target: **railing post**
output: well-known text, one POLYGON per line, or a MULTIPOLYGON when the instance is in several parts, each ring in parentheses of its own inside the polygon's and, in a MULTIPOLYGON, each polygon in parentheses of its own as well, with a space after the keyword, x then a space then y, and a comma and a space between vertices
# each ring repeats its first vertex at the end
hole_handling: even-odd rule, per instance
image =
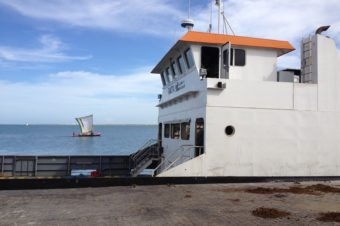
POLYGON ((69 176, 71 175, 71 171, 70 167, 71 163, 71 158, 72 157, 68 156, 68 160, 66 161, 68 161, 67 166, 67 171, 66 175, 69 176))
POLYGON ((12 168, 13 172, 13 176, 16 176, 16 156, 14 156, 13 159, 13 170, 12 168))
POLYGON ((99 172, 101 175, 102 169, 102 157, 100 154, 99 159, 99 172))
POLYGON ((35 156, 35 164, 34 168, 35 166, 34 176, 37 176, 37 172, 38 168, 37 170, 38 164, 38 156, 35 156))
POLYGON ((4 166, 5 156, 2 156, 2 169, 1 173, 2 171, 2 176, 4 176, 4 166))

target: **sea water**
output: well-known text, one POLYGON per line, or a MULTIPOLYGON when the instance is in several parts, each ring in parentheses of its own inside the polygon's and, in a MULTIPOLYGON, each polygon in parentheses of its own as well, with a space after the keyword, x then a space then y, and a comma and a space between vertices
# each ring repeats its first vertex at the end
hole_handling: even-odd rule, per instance
POLYGON ((79 127, 75 125, 0 125, 0 155, 127 155, 136 151, 149 140, 157 138, 157 126, 151 125, 99 125, 95 127, 95 131, 103 134, 99 137, 72 137, 73 132, 79 133, 79 127))

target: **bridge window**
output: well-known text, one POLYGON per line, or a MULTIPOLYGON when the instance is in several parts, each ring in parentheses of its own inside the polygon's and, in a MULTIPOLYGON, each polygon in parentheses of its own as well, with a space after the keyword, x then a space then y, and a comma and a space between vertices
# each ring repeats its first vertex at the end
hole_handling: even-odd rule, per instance
POLYGON ((186 122, 182 122, 181 125, 181 139, 184 140, 189 140, 190 138, 190 121, 186 122))
POLYGON ((205 47, 205 46, 201 48, 201 68, 203 68, 207 70, 207 74, 206 77, 211 78, 218 78, 219 74, 219 49, 215 47, 205 47))
POLYGON ((166 84, 165 75, 164 77, 164 72, 162 72, 161 75, 161 80, 164 87, 166 84))
POLYGON ((170 124, 165 124, 164 127, 164 136, 165 138, 169 138, 170 130, 170 124))
POLYGON ((179 71, 181 74, 185 72, 185 69, 184 60, 181 54, 177 59, 177 63, 179 71))
MULTIPOLYGON (((245 50, 241 49, 237 49, 231 48, 230 61, 230 65, 233 66, 245 66, 246 57, 245 50)), ((225 61, 224 63, 226 63, 225 61)))
POLYGON ((165 71, 166 76, 169 83, 171 83, 173 80, 172 74, 170 74, 170 69, 168 66, 165 71))
POLYGON ((177 69, 176 64, 173 60, 170 65, 171 69, 174 79, 176 79, 178 74, 179 74, 177 69))
POLYGON ((185 54, 185 58, 188 69, 190 69, 194 64, 192 53, 189 47, 184 53, 185 54))
POLYGON ((180 123, 173 123, 175 124, 171 124, 171 138, 174 139, 179 139, 180 137, 180 123))

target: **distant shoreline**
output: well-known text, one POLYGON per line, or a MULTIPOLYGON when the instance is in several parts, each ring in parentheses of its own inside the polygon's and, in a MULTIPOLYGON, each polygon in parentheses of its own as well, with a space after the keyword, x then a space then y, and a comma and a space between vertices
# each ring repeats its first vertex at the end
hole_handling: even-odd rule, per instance
MULTIPOLYGON (((157 126, 157 124, 95 124, 95 126, 157 126)), ((31 126, 79 126, 76 124, 29 124, 28 127, 31 126)), ((0 126, 28 126, 25 124, 0 124, 0 126)))

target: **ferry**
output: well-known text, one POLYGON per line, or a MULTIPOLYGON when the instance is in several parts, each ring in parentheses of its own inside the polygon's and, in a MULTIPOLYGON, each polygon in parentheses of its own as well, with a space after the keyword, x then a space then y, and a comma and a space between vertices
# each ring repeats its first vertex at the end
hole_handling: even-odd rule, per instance
POLYGON ((151 73, 158 74, 164 90, 159 96, 158 136, 160 148, 162 152, 160 164, 156 168, 156 175, 160 177, 217 177, 221 176, 250 177, 293 177, 340 176, 340 58, 333 38, 321 34, 330 26, 322 26, 311 35, 301 40, 301 68, 289 68, 277 70, 278 58, 295 50, 289 41, 192 31, 194 23, 189 19, 182 22, 182 26, 188 28, 188 32, 176 42, 153 69, 151 73))
MULTIPOLYGON (((188 30, 169 50, 151 71, 159 77, 163 87, 162 93, 158 95, 158 139, 148 141, 134 153, 129 155, 53 156, 0 156, 0 177, 61 177, 66 186, 78 186, 78 178, 73 179, 73 184, 68 184, 69 178, 78 175, 93 177, 106 177, 97 181, 98 185, 107 179, 106 185, 225 182, 264 182, 268 179, 277 180, 290 178, 306 180, 322 179, 340 179, 340 56, 334 40, 323 34, 330 26, 322 26, 310 35, 301 40, 301 68, 293 68, 277 69, 277 58, 296 50, 289 41, 240 36, 233 34, 205 32, 193 31, 194 22, 190 17, 182 22, 182 26, 188 30), (157 178, 149 179, 145 177, 135 178, 147 173, 157 178)), ((91 115, 77 119, 81 129, 81 136, 93 136, 93 119, 91 115)), ((94 185, 92 180, 82 182, 83 186, 94 185)), ((29 185, 38 187, 35 180, 29 185)), ((11 188, 11 179, 6 182, 11 188)), ((23 182, 18 181, 18 187, 23 182)), ((42 187, 47 183, 41 182, 42 187)), ((228 25, 226 18, 221 14, 228 25)))

